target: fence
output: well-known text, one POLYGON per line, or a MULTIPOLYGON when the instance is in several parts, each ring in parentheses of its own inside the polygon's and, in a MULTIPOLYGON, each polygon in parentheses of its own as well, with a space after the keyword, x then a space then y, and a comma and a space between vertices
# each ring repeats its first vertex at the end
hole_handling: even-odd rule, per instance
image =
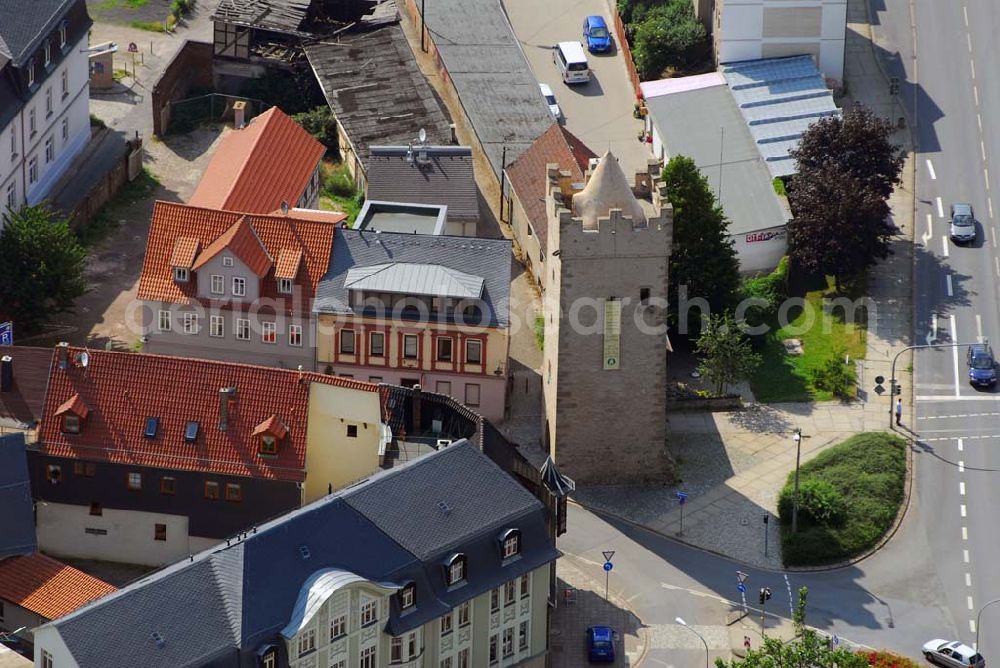
POLYGON ((124 153, 111 169, 92 187, 90 191, 69 213, 68 218, 74 228, 84 227, 92 221, 94 217, 100 210, 119 190, 126 182, 131 181, 141 172, 143 161, 142 138, 137 137, 127 141, 124 153))
POLYGON ((617 46, 622 52, 628 76, 633 87, 636 99, 641 98, 640 79, 636 70, 629 43, 626 37, 626 33, 624 25, 616 8, 614 8, 613 13, 617 46))

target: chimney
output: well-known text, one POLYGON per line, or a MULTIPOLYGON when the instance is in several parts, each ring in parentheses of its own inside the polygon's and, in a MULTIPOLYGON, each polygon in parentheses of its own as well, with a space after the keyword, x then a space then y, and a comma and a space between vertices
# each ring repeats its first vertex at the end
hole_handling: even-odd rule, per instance
POLYGON ((68 364, 68 342, 59 342, 56 347, 57 353, 58 365, 60 369, 66 369, 68 364))
POLYGON ((456 123, 449 123, 451 144, 457 145, 458 141, 456 127, 456 123))
POLYGON ((229 404, 231 401, 235 401, 236 395, 236 388, 234 384, 233 386, 225 387, 219 389, 219 423, 218 427, 221 432, 226 432, 228 428, 229 404))
POLYGON ((245 119, 246 101, 242 100, 238 100, 233 104, 234 118, 234 125, 236 129, 242 129, 245 125, 245 119))
POLYGON ((13 388, 13 361, 11 355, 5 355, 0 358, 0 392, 11 392, 13 388))
POLYGON ((411 428, 413 433, 421 433, 422 428, 421 424, 422 412, 422 389, 420 384, 415 384, 412 388, 411 420, 412 422, 411 428))

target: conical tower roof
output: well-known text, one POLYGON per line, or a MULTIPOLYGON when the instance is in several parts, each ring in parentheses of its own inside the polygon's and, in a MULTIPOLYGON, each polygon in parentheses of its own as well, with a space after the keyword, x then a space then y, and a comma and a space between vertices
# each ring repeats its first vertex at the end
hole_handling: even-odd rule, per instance
POLYGON ((566 495, 575 490, 575 482, 559 472, 554 461, 551 456, 548 456, 540 469, 543 484, 553 495, 561 497, 566 495))
POLYGON ((573 196, 573 205, 575 216, 582 218, 584 229, 597 229, 598 218, 607 218, 611 209, 621 209, 623 215, 631 218, 635 224, 645 224, 647 216, 633 193, 626 177, 616 157, 609 151, 604 154, 584 189, 573 196))

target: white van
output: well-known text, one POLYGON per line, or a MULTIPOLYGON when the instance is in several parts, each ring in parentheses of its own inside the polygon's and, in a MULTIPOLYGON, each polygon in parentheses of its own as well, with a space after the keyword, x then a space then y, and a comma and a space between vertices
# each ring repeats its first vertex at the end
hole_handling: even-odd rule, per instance
POLYGON ((561 42, 553 48, 553 60, 560 72, 563 82, 567 84, 588 83, 590 76, 590 72, 585 53, 582 46, 579 42, 561 42))

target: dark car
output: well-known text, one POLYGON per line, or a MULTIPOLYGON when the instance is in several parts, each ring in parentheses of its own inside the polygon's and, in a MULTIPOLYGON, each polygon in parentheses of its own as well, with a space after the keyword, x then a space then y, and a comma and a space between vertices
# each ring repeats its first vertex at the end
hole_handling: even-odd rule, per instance
POLYGON ((949 233, 952 240, 957 243, 973 242, 976 238, 976 227, 974 215, 971 205, 963 203, 956 203, 951 205, 951 220, 949 229, 949 233))
POLYGON ((997 383, 997 376, 995 359, 991 349, 987 343, 970 345, 967 355, 967 362, 969 369, 969 376, 970 384, 974 386, 991 387, 997 383))
POLYGON ((588 628, 586 634, 587 642, 588 660, 591 662, 598 662, 615 663, 614 633, 611 627, 607 626, 593 626, 588 628))
POLYGON ((612 39, 605 20, 602 16, 594 15, 585 18, 583 25, 583 38, 588 50, 592 53, 599 52, 606 52, 610 50, 612 45, 612 39))

